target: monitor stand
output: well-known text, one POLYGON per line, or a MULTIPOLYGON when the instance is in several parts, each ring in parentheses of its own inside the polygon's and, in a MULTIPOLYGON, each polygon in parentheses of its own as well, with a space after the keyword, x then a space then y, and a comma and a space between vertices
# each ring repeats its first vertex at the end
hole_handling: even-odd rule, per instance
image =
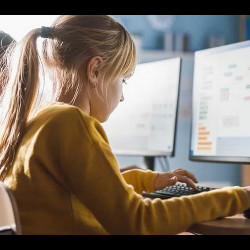
POLYGON ((154 171, 155 169, 155 159, 157 159, 159 161, 162 171, 165 172, 171 171, 168 159, 168 157, 164 156, 158 156, 160 157, 152 156, 144 156, 143 158, 143 162, 147 169, 154 171))
POLYGON ((155 167, 154 168, 155 162, 155 157, 153 156, 144 156, 143 159, 143 161, 145 165, 147 168, 148 169, 154 171, 155 167))

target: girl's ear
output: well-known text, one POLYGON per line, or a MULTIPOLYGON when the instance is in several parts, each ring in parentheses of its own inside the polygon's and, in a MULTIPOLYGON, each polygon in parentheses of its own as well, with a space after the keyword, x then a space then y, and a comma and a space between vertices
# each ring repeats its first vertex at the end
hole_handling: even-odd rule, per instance
POLYGON ((93 88, 95 88, 96 87, 98 83, 98 79, 100 74, 100 67, 103 60, 102 59, 100 56, 96 56, 96 57, 91 58, 88 63, 87 70, 88 77, 90 86, 93 88))

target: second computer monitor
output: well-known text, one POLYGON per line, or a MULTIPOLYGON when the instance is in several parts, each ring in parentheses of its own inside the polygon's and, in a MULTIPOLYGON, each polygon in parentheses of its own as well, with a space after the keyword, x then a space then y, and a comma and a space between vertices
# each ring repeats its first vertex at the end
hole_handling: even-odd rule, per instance
POLYGON ((139 64, 137 65, 134 73, 123 88, 123 92, 125 100, 119 104, 115 111, 110 116, 108 121, 102 124, 105 130, 114 153, 118 155, 130 155, 153 156, 165 155, 166 156, 172 156, 174 152, 175 133, 179 85, 180 68, 181 58, 175 58, 139 64))
POLYGON ((194 65, 193 93, 192 116, 192 128, 190 158, 191 160, 206 161, 250 163, 250 41, 246 41, 195 52, 194 65))

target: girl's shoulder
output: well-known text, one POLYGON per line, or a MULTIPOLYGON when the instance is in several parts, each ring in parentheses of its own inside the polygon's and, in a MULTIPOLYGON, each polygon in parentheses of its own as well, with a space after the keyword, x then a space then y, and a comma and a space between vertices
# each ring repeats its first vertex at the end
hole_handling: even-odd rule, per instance
POLYGON ((58 102, 47 103, 40 106, 36 116, 32 120, 37 123, 44 127, 56 129, 63 129, 67 131, 72 131, 78 132, 80 127, 82 132, 84 130, 89 136, 92 140, 100 140, 100 138, 105 139, 103 140, 108 141, 106 134, 102 126, 99 121, 95 118, 87 114, 77 107, 66 103, 58 102))
POLYGON ((60 118, 64 119, 75 118, 74 120, 76 119, 91 120, 92 118, 85 113, 79 108, 75 106, 66 103, 60 102, 46 102, 39 106, 38 108, 32 117, 34 119, 38 119, 36 118, 43 117, 46 121, 48 117, 51 120, 60 119, 60 118))

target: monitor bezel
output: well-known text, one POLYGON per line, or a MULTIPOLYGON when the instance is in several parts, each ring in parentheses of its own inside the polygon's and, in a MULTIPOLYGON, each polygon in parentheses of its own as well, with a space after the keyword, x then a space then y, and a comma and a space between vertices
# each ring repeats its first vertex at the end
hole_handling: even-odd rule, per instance
POLYGON ((235 164, 233 163, 245 164, 249 164, 250 162, 250 158, 246 157, 230 157, 224 156, 226 157, 220 156, 189 156, 189 158, 191 161, 206 162, 223 163, 230 163, 235 164))
POLYGON ((250 155, 249 157, 241 156, 216 156, 196 155, 191 155, 192 145, 192 141, 193 121, 193 114, 194 116, 193 105, 194 100, 193 96, 194 82, 195 67, 196 55, 199 53, 207 52, 212 51, 210 52, 216 51, 222 49, 231 49, 235 48, 235 50, 250 46, 250 40, 246 40, 248 41, 239 42, 230 44, 207 49, 201 50, 194 52, 194 67, 192 83, 192 97, 191 95, 192 100, 192 104, 191 109, 192 109, 191 116, 191 123, 190 134, 189 139, 190 137, 189 154, 189 159, 190 161, 203 162, 222 163, 241 164, 249 164, 250 162, 250 155))
POLYGON ((177 123, 178 117, 179 112, 178 111, 179 107, 180 89, 181 76, 182 66, 182 58, 180 57, 170 57, 172 58, 167 58, 159 60, 157 60, 141 63, 142 64, 156 62, 164 61, 168 60, 179 59, 179 76, 177 86, 177 98, 175 116, 174 132, 173 141, 173 150, 169 152, 163 151, 164 152, 158 151, 154 151, 156 152, 150 151, 140 151, 130 150, 132 151, 124 150, 113 150, 113 153, 118 156, 147 156, 156 157, 160 156, 173 157, 175 156, 176 148, 177 127, 177 123))

